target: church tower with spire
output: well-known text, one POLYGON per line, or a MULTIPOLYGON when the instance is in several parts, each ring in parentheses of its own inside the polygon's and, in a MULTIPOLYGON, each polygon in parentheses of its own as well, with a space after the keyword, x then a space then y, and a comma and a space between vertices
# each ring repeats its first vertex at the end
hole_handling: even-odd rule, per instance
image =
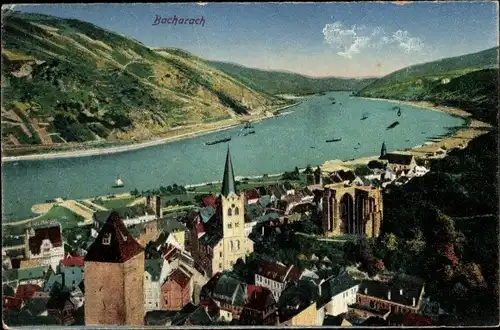
POLYGON ((386 152, 386 148, 385 141, 384 141, 381 148, 380 157, 381 158, 385 156, 387 151, 386 152))
POLYGON ((222 227, 223 265, 223 269, 230 269, 239 258, 245 259, 246 255, 250 254, 253 250, 253 243, 245 234, 245 216, 245 197, 244 193, 237 193, 230 152, 228 147, 227 152, 220 198, 220 218, 222 227))

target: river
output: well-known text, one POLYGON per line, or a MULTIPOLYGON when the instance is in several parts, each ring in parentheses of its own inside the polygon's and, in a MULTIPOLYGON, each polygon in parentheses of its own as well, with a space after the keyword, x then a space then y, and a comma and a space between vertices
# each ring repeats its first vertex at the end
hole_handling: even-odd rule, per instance
POLYGON ((2 164, 3 202, 3 221, 32 217, 31 206, 58 197, 76 199, 108 194, 128 192, 134 189, 145 190, 176 183, 181 185, 222 180, 226 148, 230 146, 235 176, 248 176, 277 173, 308 165, 319 165, 331 159, 349 159, 375 155, 380 152, 381 144, 385 141, 388 151, 409 148, 422 144, 429 139, 447 133, 449 128, 464 125, 464 119, 443 113, 400 104, 401 116, 397 117, 397 111, 392 110, 393 103, 350 97, 348 92, 332 92, 327 94, 308 97, 298 106, 288 109, 291 113, 254 124, 255 134, 240 136, 242 126, 223 131, 126 152, 112 154, 61 159, 8 162, 2 164), (231 136, 231 142, 207 146, 204 142, 231 136), (118 175, 124 181, 125 187, 115 189, 111 188, 118 175), (389 131, 385 128, 395 121, 400 121, 399 125, 389 131), (327 139, 342 138, 339 142, 325 143, 327 139), (369 117, 365 120, 360 120, 365 113, 369 117), (335 98, 336 105, 329 99, 335 98))

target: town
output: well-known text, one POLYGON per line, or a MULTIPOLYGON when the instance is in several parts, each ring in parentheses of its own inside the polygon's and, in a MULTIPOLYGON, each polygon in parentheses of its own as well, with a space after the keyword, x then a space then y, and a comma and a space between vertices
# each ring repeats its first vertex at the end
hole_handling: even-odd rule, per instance
POLYGON ((384 226, 384 207, 382 192, 428 173, 427 162, 407 154, 387 153, 384 143, 378 160, 371 161, 362 171, 346 169, 325 173, 320 168, 286 173, 275 184, 240 190, 228 147, 219 193, 215 194, 202 194, 196 207, 165 213, 164 197, 160 195, 135 196, 142 203, 114 209, 94 211, 91 221, 67 231, 56 220, 30 224, 23 235, 16 236, 21 249, 3 248, 3 312, 8 324, 77 325, 277 325, 309 326, 330 325, 336 326, 363 325, 438 325, 448 315, 443 308, 426 296, 424 280, 407 274, 387 271, 381 259, 371 256, 349 256, 349 249, 360 239, 382 239, 391 248, 391 235, 380 236, 384 226), (306 186, 291 182, 300 175, 306 175, 306 186))

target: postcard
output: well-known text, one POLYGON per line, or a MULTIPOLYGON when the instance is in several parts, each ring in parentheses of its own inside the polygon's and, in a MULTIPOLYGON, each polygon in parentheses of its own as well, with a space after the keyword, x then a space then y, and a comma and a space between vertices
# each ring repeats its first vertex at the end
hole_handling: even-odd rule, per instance
POLYGON ((2 142, 2 313, 5 328, 161 327, 324 326, 481 326, 499 324, 498 183, 498 69, 499 61, 498 6, 497 2, 362 2, 342 3, 31 4, 2 6, 1 138, 2 142))

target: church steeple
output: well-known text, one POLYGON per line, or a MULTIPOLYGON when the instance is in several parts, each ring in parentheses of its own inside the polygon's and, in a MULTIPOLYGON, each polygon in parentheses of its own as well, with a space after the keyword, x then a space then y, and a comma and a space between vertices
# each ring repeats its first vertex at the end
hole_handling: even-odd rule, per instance
POLYGON ((380 157, 384 157, 386 153, 386 148, 385 141, 384 141, 381 148, 380 157))
POLYGON ((234 177, 234 173, 231 160, 229 148, 229 146, 227 150, 226 160, 223 179, 222 185, 222 189, 221 194, 226 197, 231 193, 236 193, 235 181, 234 177))

